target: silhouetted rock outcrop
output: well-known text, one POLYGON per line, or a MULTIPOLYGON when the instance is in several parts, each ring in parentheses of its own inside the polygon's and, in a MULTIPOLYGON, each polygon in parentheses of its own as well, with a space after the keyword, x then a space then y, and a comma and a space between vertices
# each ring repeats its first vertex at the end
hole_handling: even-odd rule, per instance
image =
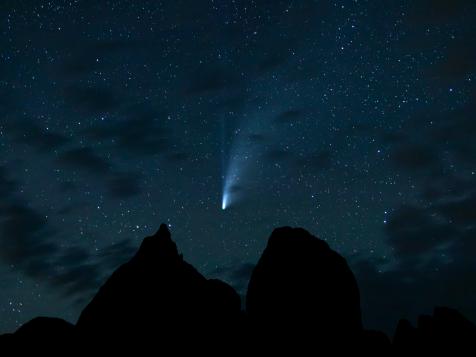
POLYGON ((401 354, 407 354, 416 350, 430 352, 438 352, 450 350, 457 351, 474 351, 476 344, 476 326, 460 314, 456 310, 444 307, 436 307, 432 316, 428 315, 423 315, 418 318, 417 327, 413 327, 409 321, 405 320, 401 320, 398 325, 395 333, 394 342, 395 349, 401 354))
POLYGON ((403 319, 398 322, 397 327, 394 334, 393 343, 399 351, 405 351, 411 349, 415 346, 417 340, 416 331, 415 327, 412 326, 411 322, 406 319, 403 319))
POLYGON ((156 235, 145 238, 137 254, 127 263, 118 268, 101 288, 80 316, 76 326, 81 336, 104 339, 110 337, 121 343, 121 337, 126 344, 131 339, 149 340, 163 346, 190 339, 199 340, 209 336, 224 338, 233 335, 231 328, 237 325, 241 314, 240 299, 238 294, 226 283, 216 280, 207 280, 194 268, 184 261, 171 237, 166 225, 162 224, 156 235))
POLYGON ((301 343, 331 343, 336 340, 345 340, 357 338, 362 331, 359 289, 355 279, 344 258, 329 248, 327 243, 313 236, 303 229, 285 227, 274 230, 263 253, 252 274, 249 284, 246 299, 246 310, 252 323, 258 331, 265 331, 271 339, 283 342, 297 340, 301 343))
POLYGON ((23 353, 35 350, 37 351, 54 351, 69 345, 74 339, 74 325, 64 320, 57 318, 41 317, 37 317, 26 323, 19 328, 12 334, 7 334, 0 337, 0 352, 10 352, 15 351, 16 354, 23 353))
MULTIPOLYGON (((373 355, 377 355, 388 356, 391 350, 391 342, 387 335, 381 331, 369 330, 364 330, 359 340, 357 345, 357 349, 362 352, 373 355)), ((347 346, 352 349, 353 349, 353 346, 347 346)))
POLYGON ((16 331, 14 335, 20 337, 37 337, 42 339, 46 341, 53 338, 59 338, 63 339, 66 338, 70 338, 73 333, 74 325, 62 319, 57 318, 43 317, 37 317, 28 322, 23 325, 16 331))
POLYGON ((166 225, 161 225, 157 233, 145 239, 134 257, 116 270, 82 312, 75 327, 62 319, 38 318, 25 324, 14 333, 0 336, 0 352, 11 355, 29 351, 51 355, 88 355, 93 349, 110 353, 132 349, 136 352, 151 349, 155 352, 166 354, 170 351, 180 354, 188 353, 201 354, 209 352, 227 355, 247 352, 267 354, 289 352, 293 355, 313 353, 325 355, 345 350, 368 355, 399 356, 446 351, 464 351, 467 356, 475 351, 476 327, 456 311, 448 308, 436 308, 432 316, 421 315, 415 328, 406 320, 400 320, 392 344, 384 333, 377 331, 367 331, 362 328, 359 291, 356 281, 345 260, 325 243, 304 230, 286 227, 277 229, 273 232, 263 253, 251 276, 246 297, 246 312, 241 311, 240 298, 233 288, 222 281, 204 278, 194 267, 184 261, 171 237, 166 225))

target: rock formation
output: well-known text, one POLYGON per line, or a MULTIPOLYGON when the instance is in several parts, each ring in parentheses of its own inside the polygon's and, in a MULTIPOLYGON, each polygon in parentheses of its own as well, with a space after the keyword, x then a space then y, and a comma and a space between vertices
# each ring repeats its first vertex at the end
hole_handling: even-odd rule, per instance
POLYGON ((0 336, 0 352, 13 351, 17 354, 29 350, 42 353, 68 355, 84 354, 93 351, 122 352, 131 350, 160 352, 240 354, 247 353, 280 353, 289 352, 295 355, 346 350, 359 353, 404 356, 419 352, 464 351, 468 355, 475 351, 476 326, 456 311, 448 308, 436 308, 432 316, 421 316, 415 328, 406 320, 400 320, 392 343, 383 332, 364 330, 362 326, 359 291, 355 278, 344 258, 334 251, 325 243, 303 229, 286 227, 274 230, 262 255, 252 273, 246 297, 246 309, 242 312, 239 296, 231 286, 219 280, 207 279, 182 259, 166 225, 162 225, 155 235, 145 238, 134 257, 115 271, 84 309, 75 326, 61 319, 37 318, 25 324, 14 333, 0 336))

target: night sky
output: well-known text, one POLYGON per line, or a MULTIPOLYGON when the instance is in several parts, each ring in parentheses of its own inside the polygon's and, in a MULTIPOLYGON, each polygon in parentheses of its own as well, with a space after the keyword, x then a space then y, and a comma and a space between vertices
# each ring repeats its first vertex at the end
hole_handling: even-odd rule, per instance
POLYGON ((301 226, 323 239, 348 259, 361 287, 364 326, 392 331, 400 317, 415 318, 417 314, 430 312, 435 305, 453 306, 476 321, 476 109, 476 3, 471 0, 344 1, 304 0, 36 1, 2 0, 0 8, 0 332, 11 331, 37 315, 56 316, 73 321, 111 271, 132 256, 144 237, 153 234, 163 221, 168 224, 183 256, 206 276, 222 278, 243 294, 251 271, 275 226, 301 226))

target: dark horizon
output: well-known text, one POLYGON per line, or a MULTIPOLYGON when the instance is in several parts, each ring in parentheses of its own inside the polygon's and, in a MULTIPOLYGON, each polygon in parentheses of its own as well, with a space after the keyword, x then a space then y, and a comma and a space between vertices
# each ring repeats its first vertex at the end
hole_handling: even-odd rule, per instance
POLYGON ((265 354, 276 354, 288 351, 295 355, 302 355, 311 352, 350 352, 354 354, 367 353, 394 356, 408 356, 416 353, 469 352, 474 350, 476 326, 455 309, 437 305, 431 314, 420 314, 416 323, 401 318, 392 334, 363 327, 359 285, 345 258, 330 248, 328 244, 302 228, 280 227, 273 230, 262 254, 251 273, 244 303, 234 288, 222 280, 206 278, 182 257, 166 224, 162 224, 154 235, 146 237, 133 257, 115 270, 84 308, 74 324, 58 318, 38 317, 24 324, 13 333, 0 335, 0 349, 5 352, 27 352, 33 348, 40 353, 88 353, 92 350, 110 353, 134 349, 134 354, 171 351, 192 352, 203 354, 226 351, 233 347, 233 354, 249 354, 251 350, 265 354))
POLYGON ((476 262, 474 258, 476 230, 476 47, 476 2, 468 0, 317 1, 265 0, 73 1, 4 0, 0 8, 0 334, 13 331, 36 316, 52 316, 75 322, 82 310, 113 271, 133 256, 145 236, 153 234, 161 222, 167 223, 184 258, 208 278, 224 279, 243 297, 251 274, 274 228, 284 226, 304 227, 345 257, 359 284, 364 327, 393 333, 399 318, 414 319, 438 306, 450 306, 476 322, 476 262))

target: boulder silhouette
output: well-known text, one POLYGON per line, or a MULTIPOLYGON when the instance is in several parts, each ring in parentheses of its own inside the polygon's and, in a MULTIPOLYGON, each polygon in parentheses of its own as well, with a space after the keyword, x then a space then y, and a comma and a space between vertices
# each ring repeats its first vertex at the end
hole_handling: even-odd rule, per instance
POLYGON ((304 229, 298 228, 282 227, 274 230, 263 253, 251 275, 246 298, 246 310, 258 339, 272 339, 282 344, 331 344, 337 341, 346 342, 360 338, 362 330, 359 290, 354 276, 343 257, 329 248, 327 243, 313 236, 304 229))
POLYGON ((394 338, 394 345, 395 349, 399 354, 404 355, 416 350, 430 352, 440 353, 443 351, 460 351, 474 351, 476 344, 476 326, 457 311, 453 309, 445 307, 436 307, 432 316, 428 315, 421 315, 418 319, 416 328, 412 326, 410 322, 406 320, 401 320, 397 327, 394 338))
POLYGON ((189 264, 184 261, 171 237, 166 225, 162 224, 155 235, 144 239, 142 244, 136 255, 128 262, 118 268, 99 290, 97 294, 81 313, 76 325, 77 331, 83 338, 104 339, 110 338, 121 343, 127 344, 129 340, 147 341, 170 347, 179 341, 189 340, 202 341, 209 336, 225 339, 233 335, 231 329, 236 326, 241 317, 241 304, 239 296, 228 284, 217 280, 208 280, 189 264))
POLYGON ((24 324, 12 334, 7 334, 0 336, 0 347, 2 352, 11 352, 12 355, 32 351, 52 352, 67 348, 70 343, 74 341, 74 325, 64 320, 57 318, 41 317, 37 317, 24 324))
POLYGON ((54 338, 60 338, 62 339, 71 337, 74 329, 74 325, 62 319, 57 318, 43 317, 38 317, 31 320, 20 327, 14 334, 14 336, 23 337, 42 338, 40 339, 46 340, 54 338))
POLYGON ((401 319, 398 323, 395 332, 393 340, 393 345, 398 351, 402 352, 410 350, 416 346, 417 337, 416 334, 416 328, 412 325, 410 321, 406 319, 401 319))
POLYGON ((381 331, 369 330, 364 330, 356 346, 348 346, 351 348, 367 355, 376 355, 387 356, 391 355, 392 349, 391 342, 387 335, 381 331))
POLYGON ((133 350, 133 355, 164 354, 171 352, 181 354, 237 354, 250 353, 303 355, 311 353, 331 355, 344 350, 369 355, 396 356, 448 352, 452 355, 469 355, 476 350, 476 326, 453 309, 437 307, 432 315, 421 315, 415 328, 407 319, 399 321, 392 344, 384 333, 362 329, 359 290, 355 279, 344 258, 334 251, 323 241, 313 236, 304 229, 285 227, 274 230, 262 255, 252 273, 246 297, 246 311, 241 311, 240 297, 231 286, 219 280, 205 278, 180 255, 167 227, 163 223, 155 235, 145 238, 136 254, 113 273, 82 312, 75 326, 61 319, 39 317, 25 324, 14 333, 0 335, 0 351, 6 355, 17 355, 31 352, 49 355, 84 355, 102 352, 109 355, 133 350))

